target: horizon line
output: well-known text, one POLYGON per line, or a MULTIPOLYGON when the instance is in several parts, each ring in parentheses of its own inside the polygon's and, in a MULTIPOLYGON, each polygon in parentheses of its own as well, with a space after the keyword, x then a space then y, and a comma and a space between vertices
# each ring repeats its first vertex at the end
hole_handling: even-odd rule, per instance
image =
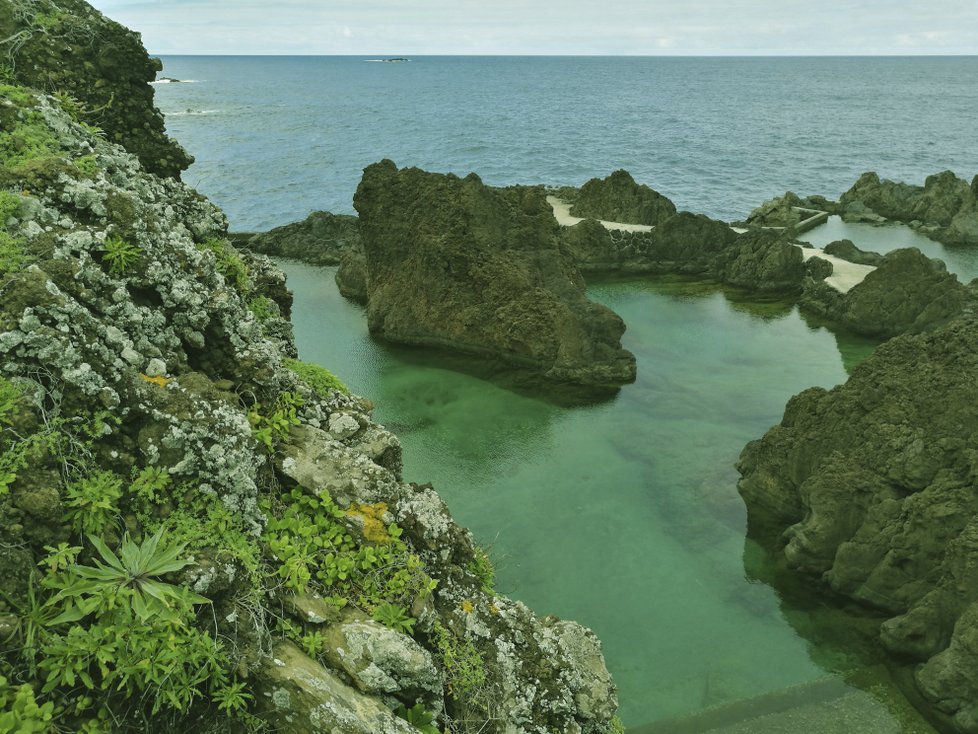
POLYGON ((152 56, 157 56, 270 57, 375 57, 391 59, 398 58, 408 59, 413 58, 447 57, 470 58, 494 58, 498 57, 521 58, 978 58, 978 53, 819 53, 797 54, 773 53, 703 53, 661 54, 559 53, 436 53, 428 52, 417 54, 361 53, 214 53, 147 51, 152 56))

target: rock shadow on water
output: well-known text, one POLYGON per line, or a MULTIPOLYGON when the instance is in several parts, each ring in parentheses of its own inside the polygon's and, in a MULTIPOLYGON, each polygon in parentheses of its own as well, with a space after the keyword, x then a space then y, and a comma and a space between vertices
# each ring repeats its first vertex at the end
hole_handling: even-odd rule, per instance
POLYGON ((540 400, 559 407, 568 408, 592 406, 615 400, 621 388, 613 388, 557 383, 488 356, 476 356, 425 346, 414 346, 398 345, 376 337, 370 337, 376 344, 400 362, 421 369, 443 369, 471 376, 483 380, 520 396, 540 400))

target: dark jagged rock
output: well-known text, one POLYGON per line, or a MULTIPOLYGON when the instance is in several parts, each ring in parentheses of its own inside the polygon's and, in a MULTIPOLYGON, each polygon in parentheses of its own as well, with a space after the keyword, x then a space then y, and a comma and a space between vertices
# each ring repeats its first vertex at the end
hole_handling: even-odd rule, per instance
POLYGON ((975 734, 978 725, 978 603, 978 492, 978 321, 970 315, 931 333, 893 338, 857 367, 847 383, 830 391, 809 388, 789 401, 782 423, 744 449, 738 467, 742 475, 739 488, 749 510, 751 532, 783 552, 790 566, 823 579, 833 590, 883 611, 889 617, 880 630, 881 641, 894 657, 912 667, 919 690, 932 705, 931 713, 947 719, 955 730, 975 734))
POLYGON ((315 265, 338 265, 345 251, 360 248, 359 222, 355 216, 334 214, 327 212, 318 211, 312 213, 304 220, 275 228, 265 233, 234 233, 233 240, 236 245, 266 255, 293 259, 315 265))
POLYGON ((720 282, 760 291, 787 292, 800 293, 808 270, 801 249, 777 233, 763 230, 753 230, 737 238, 735 245, 724 249, 715 256, 711 269, 712 276, 720 282))
POLYGON ((805 206, 801 198, 789 191, 782 196, 766 201, 748 215, 746 222, 747 226, 782 227, 789 227, 795 225, 801 221, 803 217, 795 208, 805 206))
POLYGON ((878 266, 884 258, 883 254, 875 252, 862 250, 855 245, 851 240, 843 239, 828 244, 823 249, 826 254, 858 264, 873 266, 878 266))
POLYGON ((649 232, 610 231, 594 220, 586 220, 561 230, 562 243, 584 274, 640 273, 693 275, 710 277, 720 282, 761 291, 801 293, 803 280, 809 274, 799 248, 780 232, 757 229, 739 236, 724 223, 687 212, 679 212, 649 232))
POLYGON ((975 202, 978 191, 978 176, 969 184, 948 171, 928 176, 923 187, 881 179, 873 172, 864 173, 840 199, 843 218, 852 221, 866 221, 867 210, 884 218, 910 224, 929 236, 946 244, 967 245, 978 244, 978 207, 975 202))
POLYGON ((635 378, 635 358, 619 345, 625 324, 609 309, 586 300, 583 281, 570 257, 559 245, 556 223, 541 187, 489 188, 473 173, 465 178, 425 172, 415 168, 399 170, 392 161, 384 161, 366 168, 353 202, 360 216, 367 271, 368 324, 372 333, 400 343, 443 347, 461 352, 494 357, 556 381, 607 388, 630 382, 635 378))
POLYGON ((585 183, 581 188, 570 211, 573 216, 626 223, 648 225, 657 225, 676 213, 676 207, 669 199, 643 184, 637 184, 626 170, 617 170, 604 179, 594 178, 585 183))
POLYGON ((112 21, 81 0, 8 0, 0 4, 0 47, 9 59, 12 81, 53 94, 74 97, 80 105, 68 102, 68 110, 81 120, 104 130, 109 140, 120 144, 136 156, 147 171, 176 178, 194 161, 182 147, 165 134, 163 117, 154 105, 152 81, 162 66, 159 60, 148 57, 138 34, 112 21))
POLYGON ((914 333, 939 327, 958 315, 975 296, 948 271, 942 261, 925 257, 915 247, 891 251, 878 261, 877 269, 869 273, 864 280, 846 293, 840 293, 822 282, 808 284, 801 300, 802 307, 839 323, 854 332, 871 337, 888 338, 907 332, 914 333))

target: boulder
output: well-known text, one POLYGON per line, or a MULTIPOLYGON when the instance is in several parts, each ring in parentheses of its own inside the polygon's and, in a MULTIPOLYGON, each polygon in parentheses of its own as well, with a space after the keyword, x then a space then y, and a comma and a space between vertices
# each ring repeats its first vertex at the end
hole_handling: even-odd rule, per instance
POLYGON ((368 328, 376 335, 395 342, 441 348, 496 359, 549 380, 605 389, 615 388, 635 379, 635 358, 619 344, 625 325, 615 313, 586 299, 583 281, 568 253, 559 245, 558 228, 542 187, 489 188, 474 173, 465 178, 425 172, 415 168, 399 170, 392 161, 383 161, 366 168, 353 202, 360 215, 367 274, 368 328))
POLYGON ((648 258, 655 261, 664 271, 685 274, 709 274, 713 267, 716 256, 737 241, 737 234, 724 223, 698 214, 681 212, 669 218, 651 232, 648 258))
POLYGON ((923 334, 901 336, 888 341, 855 369, 847 383, 831 390, 811 388, 789 400, 782 422, 745 448, 739 460, 739 489, 748 507, 750 533, 784 556, 790 567, 821 580, 835 592, 877 608, 886 618, 879 635, 898 665, 924 664, 915 672, 919 691, 932 705, 931 714, 948 719, 953 731, 978 732, 975 704, 978 699, 978 617, 978 496, 975 492, 978 455, 978 319, 966 315, 940 329, 923 334))
POLYGON ((617 170, 604 179, 593 178, 582 186, 570 211, 573 216, 626 223, 656 226, 676 213, 676 207, 669 199, 643 184, 637 184, 626 170, 617 170))
POLYGON ((377 699, 362 693, 342 681, 338 674, 325 668, 307 656, 291 642, 281 641, 275 647, 270 658, 265 660, 257 674, 256 693, 256 706, 262 718, 274 729, 295 734, 333 734, 338 731, 347 734, 416 734, 417 730, 395 714, 377 699))
POLYGON ((109 19, 82 0, 16 0, 0 4, 0 38, 6 39, 11 82, 59 95, 68 102, 69 109, 78 119, 103 130, 108 140, 120 144, 137 157, 147 171, 175 178, 193 162, 193 158, 165 133, 163 116, 154 105, 154 88, 149 84, 163 67, 160 60, 148 56, 138 34, 109 19))
POLYGON ((315 265, 338 265, 346 251, 360 249, 359 221, 355 216, 333 214, 328 212, 319 211, 311 213, 305 220, 278 227, 264 233, 237 233, 232 236, 237 246, 266 255, 293 259, 315 265))
POLYGON ((444 680, 430 653, 410 637, 371 620, 354 620, 332 626, 326 631, 325 655, 333 667, 346 673, 358 689, 368 694, 393 694, 407 702, 423 698, 431 709, 442 693, 444 680))

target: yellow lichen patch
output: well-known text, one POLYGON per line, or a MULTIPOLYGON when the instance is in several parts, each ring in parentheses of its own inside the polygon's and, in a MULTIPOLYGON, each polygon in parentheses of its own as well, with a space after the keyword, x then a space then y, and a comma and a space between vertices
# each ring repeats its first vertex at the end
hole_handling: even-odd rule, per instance
POLYGON ((383 521, 383 517, 387 510, 387 503, 380 502, 375 504, 364 504, 352 503, 346 514, 362 519, 363 525, 363 535, 366 540, 376 543, 389 543, 391 538, 383 521))
POLYGON ((166 387, 170 381, 170 379, 162 376, 155 376, 151 377, 143 373, 139 373, 139 377, 145 381, 149 383, 154 384, 160 387, 166 387))
POLYGON ((462 611, 467 614, 474 612, 474 605, 472 601, 468 600, 464 600, 461 605, 462 611))

